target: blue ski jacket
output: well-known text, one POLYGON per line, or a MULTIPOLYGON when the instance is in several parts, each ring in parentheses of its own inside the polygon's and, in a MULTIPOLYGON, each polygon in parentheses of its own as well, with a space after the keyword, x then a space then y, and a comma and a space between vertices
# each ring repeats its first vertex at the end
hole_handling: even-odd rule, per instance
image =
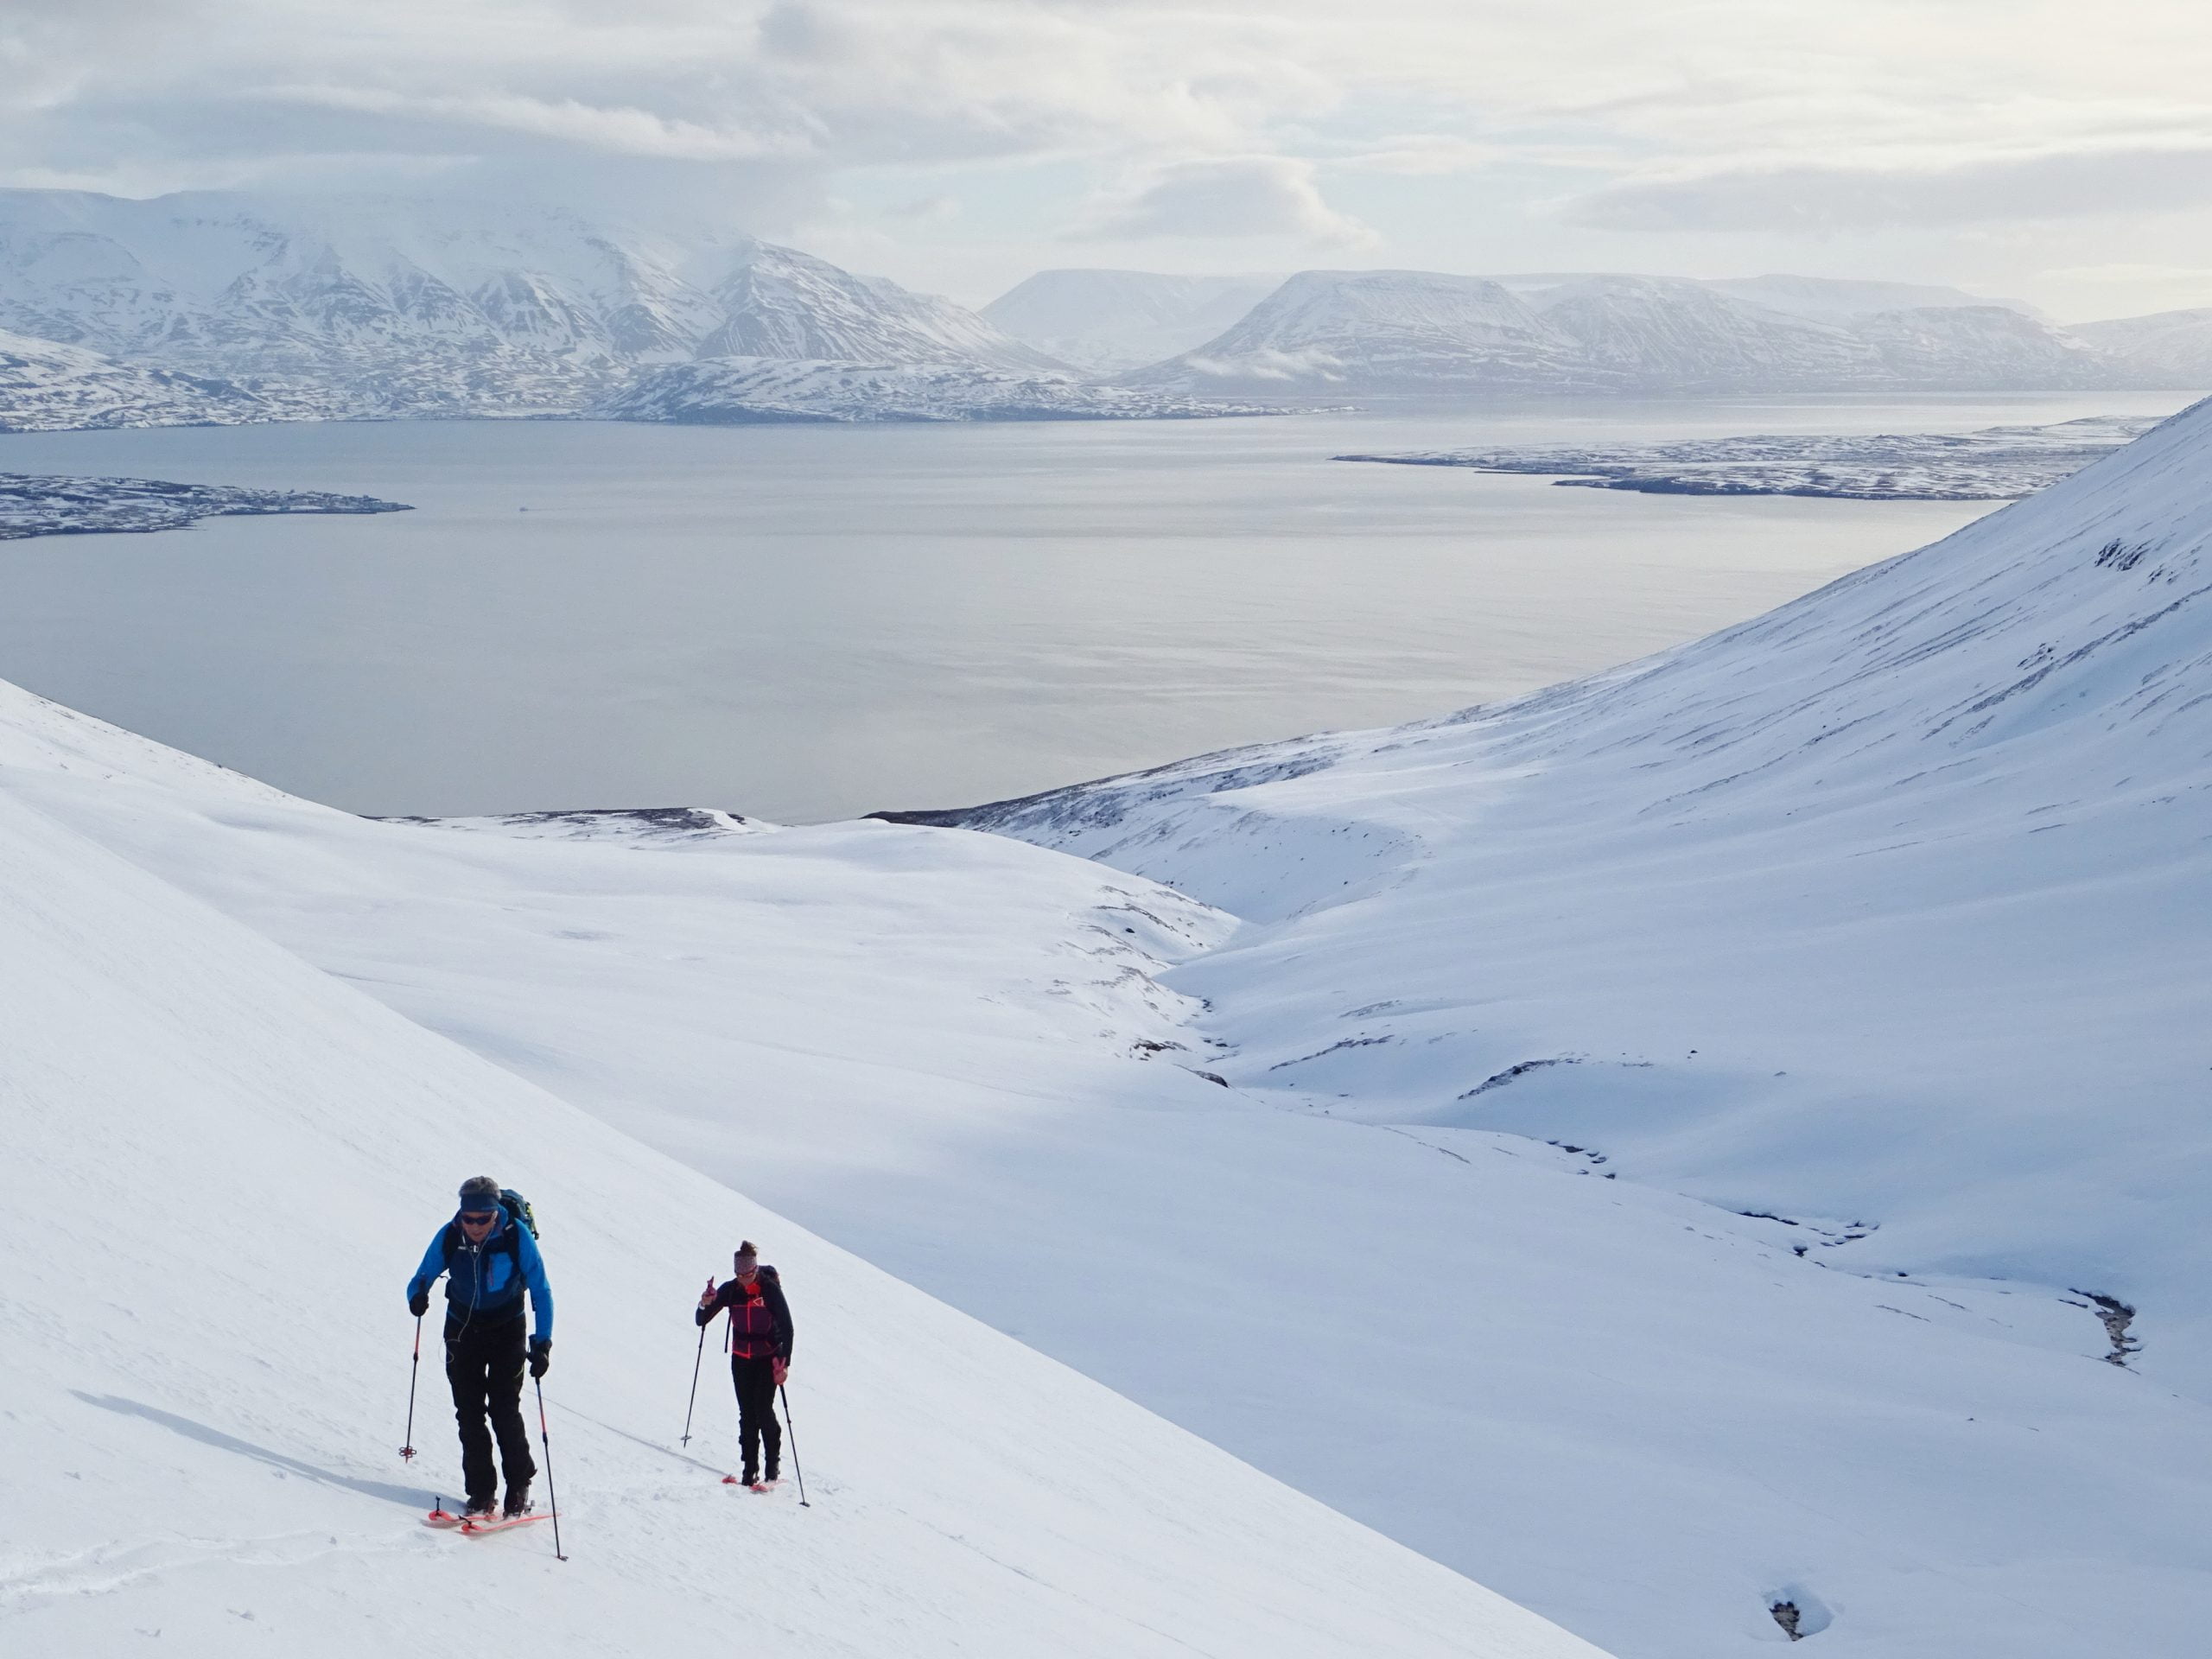
POLYGON ((542 1255, 533 1236, 512 1219, 503 1206, 499 1217, 480 1244, 471 1244, 455 1219, 439 1229, 406 1289, 410 1302, 418 1290, 427 1291, 442 1274, 447 1275, 448 1332, 477 1319, 495 1319, 520 1315, 525 1288, 535 1315, 535 1338, 550 1342, 554 1313, 553 1300, 542 1255))

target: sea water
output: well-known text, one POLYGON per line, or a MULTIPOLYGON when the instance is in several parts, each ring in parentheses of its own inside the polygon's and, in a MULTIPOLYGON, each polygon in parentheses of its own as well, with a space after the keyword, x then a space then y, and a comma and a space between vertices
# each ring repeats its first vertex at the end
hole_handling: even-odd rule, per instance
POLYGON ((0 543, 0 677, 315 799, 368 813, 448 815, 558 808, 700 804, 784 822, 982 802, 1268 738, 1401 721, 1506 697, 1694 638, 1955 530, 1993 505, 1669 497, 1558 486, 1545 479, 1332 461, 1338 452, 1793 430, 1942 430, 2180 407, 2182 395, 2087 394, 1896 404, 1856 398, 1421 408, 1205 422, 927 426, 688 428, 554 422, 342 423, 0 436, 0 468, 364 493, 412 504, 404 515, 213 518, 190 531, 0 543))

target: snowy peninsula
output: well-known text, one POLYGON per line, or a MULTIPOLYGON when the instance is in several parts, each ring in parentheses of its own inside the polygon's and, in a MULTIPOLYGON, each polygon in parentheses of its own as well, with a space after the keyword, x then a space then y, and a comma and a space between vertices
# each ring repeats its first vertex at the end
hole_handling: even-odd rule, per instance
POLYGON ((1964 434, 1874 435, 1777 435, 1592 446, 1561 445, 1339 454, 1335 461, 1468 468, 1491 473, 1551 475, 1562 486, 1670 494, 1802 496, 1874 500, 2003 500, 2029 496, 2072 474, 2158 424, 2155 419, 2096 416, 2045 426, 2004 426, 1964 434))
POLYGON ((141 479, 0 474, 0 540, 86 533, 146 532, 181 528, 209 517, 276 514, 369 514, 410 511, 407 505, 361 495, 188 484, 141 479))

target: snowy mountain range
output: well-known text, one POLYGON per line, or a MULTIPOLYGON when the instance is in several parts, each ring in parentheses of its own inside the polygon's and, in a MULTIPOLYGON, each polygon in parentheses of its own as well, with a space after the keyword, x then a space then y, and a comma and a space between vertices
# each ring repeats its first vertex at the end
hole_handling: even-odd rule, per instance
POLYGON ((1457 1569, 1626 1659, 1755 1659, 1796 1635, 1875 1659, 2085 1659, 2193 1652, 2212 1602, 2212 1338, 2201 1009, 2211 988, 2212 405, 2200 405, 2038 496, 1714 638, 1529 698, 1402 728, 1269 745, 930 820, 780 829, 705 810, 370 823, 296 799, 12 690, 0 690, 0 1239, 15 1306, 6 1466, 37 1498, 0 1518, 1 1611, 39 1651, 106 1652, 142 1628, 188 1653, 232 1653, 243 1622, 364 1655, 496 1616, 551 1653, 684 1645, 747 1614, 832 1652, 1560 1655, 1581 1649, 1432 1563, 1457 1569), (547 1223, 563 1312, 549 1394, 572 1562, 486 1542, 461 1568, 414 1521, 447 1465, 395 1463, 407 1326, 381 1262, 410 1261, 458 1173, 486 1168, 524 1188, 547 1223), (813 1511, 715 1498, 728 1407, 702 1454, 675 1446, 696 1284, 741 1231, 779 1257, 804 1330, 791 1389, 813 1511), (312 1296, 270 1238, 328 1240, 312 1296))
MULTIPOLYGON (((86 378, 110 385, 136 372, 181 374, 223 383, 194 398, 147 395, 146 420, 571 413, 648 366, 728 354, 909 365, 937 362, 1040 373, 1060 365, 950 302, 848 272, 793 250, 744 239, 683 238, 597 224, 561 209, 371 199, 308 200, 201 192, 138 201, 76 192, 0 190, 0 327, 112 359, 60 359, 43 369, 42 386, 86 378)), ((68 400, 49 389, 20 420, 0 404, 0 421, 27 425, 68 400)))
MULTIPOLYGON (((648 382, 659 371, 700 363, 847 365, 855 372, 810 419, 1124 418, 1192 414, 1195 399, 1421 393, 1976 390, 2193 385, 2212 357, 2212 329, 2197 313, 2058 328, 2021 308, 1939 289, 1780 276, 1712 282, 1605 274, 1478 277, 1421 271, 1306 271, 1282 281, 1089 270, 1040 272, 978 313, 771 243, 596 222, 560 207, 376 198, 302 199, 209 191, 134 200, 79 191, 0 190, 0 429, 256 420, 556 415, 701 405, 702 386, 750 387, 750 366, 648 382), (1020 396, 976 395, 984 376, 1034 380, 1020 396), (1109 392, 1050 391, 1106 378, 1109 392), (932 370, 923 380, 879 374, 885 367, 932 370)), ((738 400, 720 418, 788 418, 785 405, 738 400)))
POLYGON ((1770 278, 1728 283, 1614 275, 1487 279, 1408 271, 1308 271, 1293 277, 1231 328, 1185 353, 1124 375, 1124 384, 1199 391, 1217 387, 1290 392, 1308 388, 1363 394, 1484 391, 1637 392, 1649 395, 1780 390, 2018 389, 2190 384, 2156 354, 2127 359, 2012 306, 1956 296, 1929 303, 1850 313, 1844 305, 1897 299, 1897 285, 1770 278))

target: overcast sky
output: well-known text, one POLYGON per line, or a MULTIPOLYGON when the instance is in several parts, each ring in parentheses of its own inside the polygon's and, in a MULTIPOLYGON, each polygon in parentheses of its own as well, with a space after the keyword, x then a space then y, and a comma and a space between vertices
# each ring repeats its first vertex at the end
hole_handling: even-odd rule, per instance
POLYGON ((1778 270, 1940 282, 2035 301, 2064 321, 2212 303, 2212 34, 2201 0, 0 0, 0 182, 146 194, 200 187, 512 192, 735 225, 973 304, 1047 265, 1259 272, 1345 264, 1466 270, 1624 270, 1712 276, 1778 270))

